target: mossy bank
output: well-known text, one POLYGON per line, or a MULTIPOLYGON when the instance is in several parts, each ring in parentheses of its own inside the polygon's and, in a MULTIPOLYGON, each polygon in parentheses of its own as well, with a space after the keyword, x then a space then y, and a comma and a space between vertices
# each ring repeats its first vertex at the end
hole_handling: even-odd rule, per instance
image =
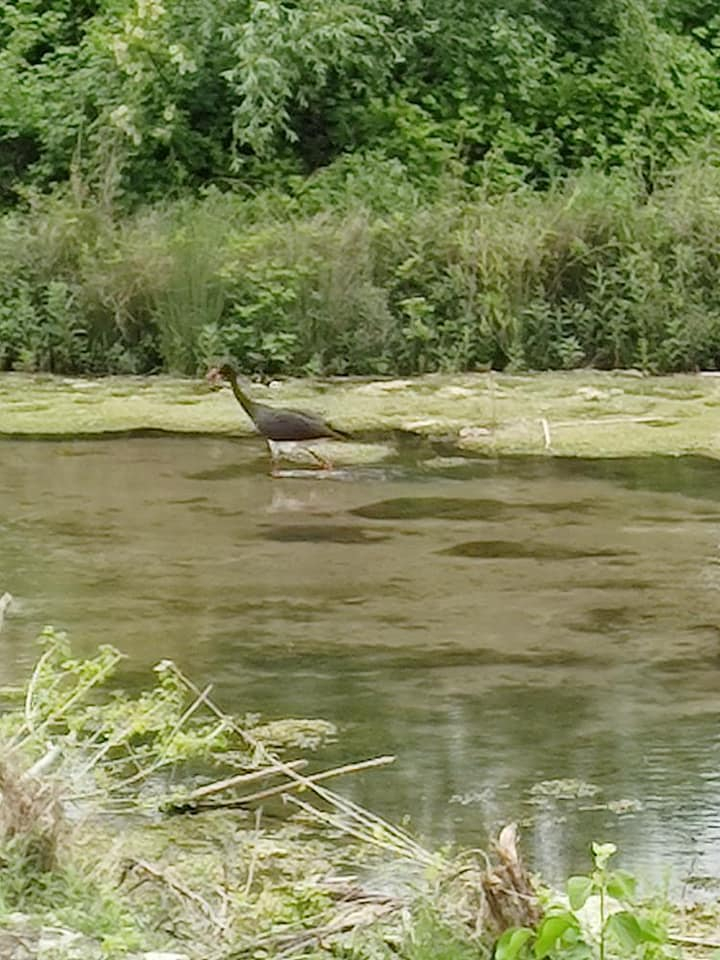
MULTIPOLYGON (((720 376, 707 374, 646 377, 634 372, 579 372, 514 375, 491 373, 435 375, 399 380, 289 380, 253 385, 254 396, 272 404, 306 407, 324 413, 338 426, 356 435, 358 444, 345 444, 339 460, 368 460, 368 447, 375 447, 378 458, 387 456, 393 439, 405 433, 440 441, 468 455, 548 455, 598 457, 700 454, 720 457, 720 376)), ((84 379, 10 373, 0 375, 0 437, 70 438, 147 430, 243 436, 252 433, 252 426, 227 390, 212 390, 203 380, 162 377, 115 377, 84 379)))

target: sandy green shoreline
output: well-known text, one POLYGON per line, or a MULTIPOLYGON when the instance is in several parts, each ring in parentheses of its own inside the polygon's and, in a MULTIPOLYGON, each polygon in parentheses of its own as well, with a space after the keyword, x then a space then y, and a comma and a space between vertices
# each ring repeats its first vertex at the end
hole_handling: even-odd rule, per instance
MULTIPOLYGON (((304 406, 323 412, 338 426, 361 435, 403 430, 454 441, 462 448, 485 455, 544 454, 587 457, 700 454, 720 457, 720 376, 711 374, 644 377, 634 372, 579 372, 511 375, 493 373, 433 375, 413 379, 312 381, 291 380, 253 387, 257 398, 274 404, 304 406)), ((156 377, 113 377, 89 379, 8 373, 0 375, 0 437, 66 437, 148 429, 176 432, 239 435, 250 433, 252 428, 227 390, 211 390, 203 380, 156 377)), ((352 443, 345 452, 349 462, 355 458, 352 443)))

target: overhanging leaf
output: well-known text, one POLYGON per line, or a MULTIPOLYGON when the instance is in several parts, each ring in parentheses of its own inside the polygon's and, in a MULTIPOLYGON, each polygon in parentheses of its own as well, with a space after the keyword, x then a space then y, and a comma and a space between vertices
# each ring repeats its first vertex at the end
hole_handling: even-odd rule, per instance
POLYGON ((651 921, 644 918, 640 918, 627 911, 621 911, 610 916, 606 922, 606 931, 614 935, 623 949, 630 951, 642 943, 659 942, 664 942, 665 938, 663 930, 651 921))
POLYGON ((634 876, 628 872, 623 870, 616 870, 609 877, 606 884, 606 888, 609 895, 619 900, 624 901, 634 898, 636 887, 636 880, 634 876))
POLYGON ((593 890, 593 882, 591 878, 587 876, 573 876, 568 879, 567 884, 567 893, 571 908, 575 911, 583 907, 593 890))
POLYGON ((578 929, 578 920, 572 913, 566 912, 561 914, 546 917, 540 925, 534 948, 535 957, 540 960, 548 955, 555 949, 558 942, 569 929, 578 929))
POLYGON ((496 960, 514 960, 520 953, 525 945, 535 932, 531 929, 526 927, 520 927, 516 928, 512 928, 504 932, 497 942, 495 953, 496 960))

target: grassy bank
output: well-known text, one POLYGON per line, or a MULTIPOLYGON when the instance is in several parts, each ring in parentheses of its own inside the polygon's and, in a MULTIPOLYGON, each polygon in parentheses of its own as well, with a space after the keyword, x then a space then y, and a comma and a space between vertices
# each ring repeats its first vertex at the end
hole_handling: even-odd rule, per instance
MULTIPOLYGON (((255 398, 272 403, 320 410, 340 427, 354 433, 358 442, 338 445, 338 460, 379 459, 391 454, 394 431, 407 432, 479 455, 527 454, 581 456, 676 455, 694 453, 720 457, 720 377, 683 375, 646 378, 635 373, 574 372, 528 375, 487 374, 431 375, 404 380, 291 380, 254 385, 255 398)), ((112 377, 92 380, 21 374, 0 374, 0 437, 67 437, 149 429, 186 433, 249 434, 253 429, 227 389, 213 390, 202 380, 161 377, 112 377)))
POLYGON ((717 279, 720 262, 720 170, 707 153, 659 177, 652 194, 632 172, 583 173, 540 192, 520 187, 496 197, 451 177, 425 196, 414 190, 401 169, 386 163, 339 175, 330 168, 284 192, 267 189, 250 198, 208 190, 204 196, 123 213, 109 196, 99 200, 82 188, 40 198, 0 219, 0 369, 70 373, 197 372, 215 355, 229 352, 240 358, 245 372, 272 375, 412 375, 435 371, 556 369, 637 367, 653 373, 720 368, 720 300, 717 279))

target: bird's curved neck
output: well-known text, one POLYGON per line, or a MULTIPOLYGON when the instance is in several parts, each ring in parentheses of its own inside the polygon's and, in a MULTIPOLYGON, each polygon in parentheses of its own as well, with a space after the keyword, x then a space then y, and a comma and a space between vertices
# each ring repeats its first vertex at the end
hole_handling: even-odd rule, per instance
POLYGON ((230 384, 235 397, 247 413, 252 419, 255 405, 248 395, 243 391, 238 382, 236 374, 230 377, 230 384))

